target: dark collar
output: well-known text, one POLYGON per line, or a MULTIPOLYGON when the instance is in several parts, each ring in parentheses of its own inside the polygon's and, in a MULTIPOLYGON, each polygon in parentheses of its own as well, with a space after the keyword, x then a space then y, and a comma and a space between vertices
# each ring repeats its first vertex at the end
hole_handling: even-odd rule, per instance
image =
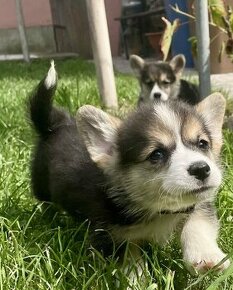
MULTIPOLYGON (((127 194, 122 190, 117 192, 121 194, 121 199, 122 203, 118 203, 112 198, 107 197, 105 201, 105 205, 108 210, 110 219, 112 224, 117 224, 123 226, 129 226, 135 224, 137 224, 143 221, 147 215, 147 211, 138 211, 134 214, 128 210, 130 207, 130 202, 127 198, 127 194)), ((192 206, 175 211, 169 210, 163 210, 154 214, 152 219, 157 216, 159 215, 178 214, 189 214, 193 212, 196 205, 192 205, 192 206)))
POLYGON ((157 213, 161 215, 162 215, 166 214, 164 215, 171 214, 189 214, 193 212, 195 207, 195 205, 192 205, 192 206, 179 210, 175 211, 169 210, 163 210, 159 212, 157 213))

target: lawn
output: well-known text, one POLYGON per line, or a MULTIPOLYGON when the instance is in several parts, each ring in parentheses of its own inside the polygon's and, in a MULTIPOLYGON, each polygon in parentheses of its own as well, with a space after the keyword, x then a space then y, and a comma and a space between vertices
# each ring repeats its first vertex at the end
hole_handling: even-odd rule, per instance
MULTIPOLYGON (((29 65, 19 62, 2 62, 0 72, 0 198, 1 202, 0 211, 0 290, 46 289, 61 290, 78 290, 87 289, 94 290, 117 289, 114 285, 117 275, 121 280, 121 290, 127 285, 127 278, 117 267, 116 261, 112 259, 104 260, 99 253, 89 247, 88 230, 88 221, 78 223, 73 221, 70 217, 61 212, 53 212, 49 209, 44 209, 32 196, 30 188, 30 157, 35 136, 30 127, 27 115, 27 95, 44 75, 49 65, 48 61, 34 61, 29 65)), ((151 272, 146 282, 146 287, 139 283, 134 289, 161 290, 206 289, 210 290, 217 289, 233 290, 233 266, 223 274, 208 273, 198 277, 191 276, 186 270, 182 261, 182 256, 178 242, 174 239, 164 247, 150 246, 149 254, 145 253, 151 272)), ((55 102, 73 113, 83 104, 91 104, 99 106, 99 99, 94 68, 92 64, 79 60, 65 60, 55 62, 60 78, 55 102)), ((233 234, 233 134, 225 130, 224 135, 223 162, 225 173, 224 181, 217 198, 216 203, 221 224, 219 243, 222 249, 233 256, 232 246, 233 234)), ((119 115, 123 115, 127 111, 134 106, 137 100, 138 85, 134 77, 117 74, 116 78, 120 107, 119 115)))

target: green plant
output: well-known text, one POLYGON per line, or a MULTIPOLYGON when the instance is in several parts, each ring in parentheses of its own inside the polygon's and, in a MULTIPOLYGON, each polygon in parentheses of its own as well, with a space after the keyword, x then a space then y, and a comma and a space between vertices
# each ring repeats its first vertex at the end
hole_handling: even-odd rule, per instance
MULTIPOLYGON (((225 53, 233 61, 233 9, 231 5, 226 5, 225 0, 208 0, 209 24, 214 27, 218 28, 218 34, 209 41, 213 41, 220 34, 225 34, 228 38, 222 42, 221 48, 219 52, 219 60, 221 61, 222 54, 225 53)), ((163 54, 165 60, 168 54, 173 36, 176 30, 179 29, 179 21, 177 17, 172 24, 165 18, 163 20, 166 24, 161 43, 161 50, 163 54)), ((172 9, 179 14, 182 14, 195 21, 196 17, 195 18, 195 13, 191 14, 181 11, 177 3, 172 9)), ((195 57, 197 53, 197 40, 195 36, 189 38, 192 46, 192 52, 195 57)))
POLYGON ((163 22, 165 23, 165 27, 161 40, 160 44, 161 46, 161 51, 163 55, 163 59, 164 61, 167 59, 169 52, 172 40, 172 37, 176 30, 178 29, 179 25, 179 19, 175 19, 172 23, 164 17, 162 17, 163 22))

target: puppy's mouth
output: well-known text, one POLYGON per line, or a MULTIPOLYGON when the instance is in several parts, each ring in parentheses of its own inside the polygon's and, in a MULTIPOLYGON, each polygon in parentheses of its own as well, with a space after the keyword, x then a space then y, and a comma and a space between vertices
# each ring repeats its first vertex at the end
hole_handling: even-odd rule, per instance
POLYGON ((187 193, 194 194, 200 194, 204 192, 212 189, 213 191, 214 187, 208 186, 205 186, 195 189, 192 190, 187 193))

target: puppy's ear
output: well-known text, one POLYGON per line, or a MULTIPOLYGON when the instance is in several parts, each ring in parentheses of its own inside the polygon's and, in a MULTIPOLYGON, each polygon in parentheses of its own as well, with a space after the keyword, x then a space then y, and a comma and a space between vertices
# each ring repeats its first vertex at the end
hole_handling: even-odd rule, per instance
POLYGON ((106 113, 99 109, 89 105, 85 105, 80 108, 77 113, 76 117, 77 125, 81 132, 88 151, 93 161, 101 168, 105 168, 108 163, 114 152, 116 147, 115 142, 117 130, 120 125, 121 121, 119 119, 112 116, 106 113))
POLYGON ((185 69, 186 60, 184 55, 182 54, 178 54, 180 55, 177 55, 171 59, 170 63, 169 63, 173 70, 175 74, 179 77, 181 77, 184 67, 185 69))
POLYGON ((131 55, 130 58, 130 63, 131 67, 133 70, 136 76, 139 77, 141 74, 142 69, 144 68, 145 62, 142 58, 136 55, 131 55))
POLYGON ((196 109, 203 117, 208 122, 208 126, 212 127, 215 130, 221 131, 223 123, 224 115, 225 113, 226 101, 224 97, 221 93, 216 92, 203 99, 203 100, 196 105, 196 109))
POLYGON ((224 119, 225 109, 226 105, 226 101, 224 97, 221 93, 213 93, 204 99, 199 103, 195 106, 197 111, 202 117, 205 121, 206 125, 210 132, 213 139, 213 145, 215 148, 217 154, 219 153, 221 148, 222 142, 222 127, 224 119))

